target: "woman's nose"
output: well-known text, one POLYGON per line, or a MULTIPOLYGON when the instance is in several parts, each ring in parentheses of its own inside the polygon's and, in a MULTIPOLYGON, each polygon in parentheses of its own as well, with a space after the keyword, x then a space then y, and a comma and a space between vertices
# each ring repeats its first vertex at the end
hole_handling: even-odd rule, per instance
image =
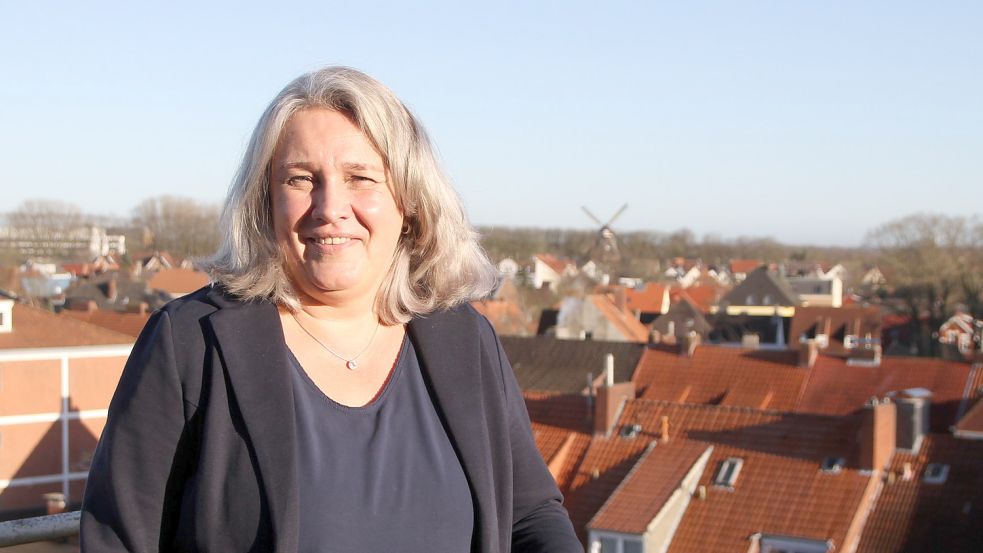
POLYGON ((312 193, 312 216, 329 224, 345 219, 351 214, 351 206, 350 195, 344 182, 337 179, 326 179, 321 186, 315 187, 312 193))

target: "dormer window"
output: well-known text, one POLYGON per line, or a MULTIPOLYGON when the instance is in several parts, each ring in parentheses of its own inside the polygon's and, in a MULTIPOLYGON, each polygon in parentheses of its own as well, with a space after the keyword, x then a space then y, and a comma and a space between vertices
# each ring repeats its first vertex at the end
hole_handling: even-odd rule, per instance
POLYGON ((936 463, 931 463, 926 466, 924 474, 923 481, 928 484, 943 484, 947 479, 950 467, 948 464, 936 463))
POLYGON ((754 295, 748 295, 746 299, 746 305, 754 305, 754 295))
POLYGON ((854 335, 846 335, 843 342, 845 348, 850 349, 856 349, 859 341, 858 336, 854 335))
POLYGON ((840 457, 826 457, 822 462, 821 469, 824 473, 837 474, 841 472, 845 462, 844 458, 840 457))
POLYGON ((718 470, 714 479, 714 485, 727 488, 733 488, 735 484, 743 465, 743 459, 735 457, 730 457, 722 462, 718 470))
POLYGON ((767 306, 772 304, 772 300, 771 296, 766 294, 767 295, 764 295, 762 300, 762 304, 767 306))

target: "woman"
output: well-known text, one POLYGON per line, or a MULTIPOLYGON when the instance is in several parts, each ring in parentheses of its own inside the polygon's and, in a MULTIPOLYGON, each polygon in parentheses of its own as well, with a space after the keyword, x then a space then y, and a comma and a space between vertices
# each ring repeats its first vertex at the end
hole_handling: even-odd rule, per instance
POLYGON ((223 245, 207 265, 215 284, 174 302, 154 314, 134 348, 111 405, 108 421, 92 464, 83 505, 81 540, 83 551, 429 551, 581 551, 557 489, 536 450, 519 388, 491 326, 466 303, 491 291, 497 275, 478 246, 455 193, 441 173, 422 127, 387 87, 356 70, 335 67, 304 75, 287 86, 272 102, 257 125, 223 211, 223 245))

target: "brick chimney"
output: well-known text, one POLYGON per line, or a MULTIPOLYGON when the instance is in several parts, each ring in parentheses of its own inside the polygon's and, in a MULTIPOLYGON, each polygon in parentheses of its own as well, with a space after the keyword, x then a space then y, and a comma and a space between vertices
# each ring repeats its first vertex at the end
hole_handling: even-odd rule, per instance
POLYGON ((112 302, 116 300, 118 293, 118 284, 117 279, 115 274, 113 277, 107 280, 106 285, 106 295, 108 300, 112 302))
POLYGON ((813 367, 818 356, 819 348, 815 339, 807 339, 799 343, 799 353, 798 366, 804 368, 811 368, 813 367))
POLYGON ((864 406, 859 437, 859 469, 878 471, 886 468, 896 447, 897 419, 896 405, 888 399, 880 400, 874 397, 864 406))
POLYGON ((925 435, 929 432, 931 399, 933 394, 930 390, 923 388, 912 388, 891 395, 896 405, 897 415, 897 431, 896 444, 897 448, 914 452, 918 452, 925 435))
POLYGON ((614 377, 613 373, 614 361, 612 354, 607 354, 605 361, 605 372, 603 385, 597 388, 594 403, 594 431, 595 435, 609 436, 626 401, 635 397, 635 388, 633 382, 614 383, 614 377))

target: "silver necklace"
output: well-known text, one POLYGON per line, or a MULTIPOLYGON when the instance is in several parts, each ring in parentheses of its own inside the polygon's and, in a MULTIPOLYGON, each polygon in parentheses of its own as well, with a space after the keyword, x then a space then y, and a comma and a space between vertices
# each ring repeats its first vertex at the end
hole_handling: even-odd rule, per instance
POLYGON ((357 359, 368 350, 374 340, 380 325, 378 321, 368 343, 355 356, 348 358, 337 353, 307 329, 301 322, 295 313, 291 312, 292 316, 300 328, 317 343, 328 352, 339 359, 345 362, 345 366, 350 370, 354 370, 358 368, 357 359))

